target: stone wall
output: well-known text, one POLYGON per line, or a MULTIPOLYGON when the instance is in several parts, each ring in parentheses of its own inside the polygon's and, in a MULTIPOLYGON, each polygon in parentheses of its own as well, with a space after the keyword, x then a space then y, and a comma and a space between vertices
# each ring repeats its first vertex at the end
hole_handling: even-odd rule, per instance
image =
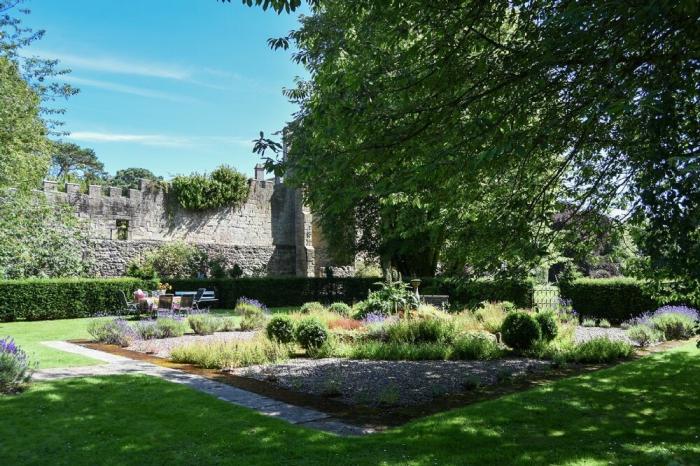
POLYGON ((119 188, 104 188, 100 186, 90 186, 88 194, 80 193, 77 184, 66 184, 65 192, 58 191, 56 182, 44 181, 44 191, 48 199, 56 203, 66 203, 72 206, 79 218, 85 220, 89 233, 90 245, 86 255, 93 257, 94 273, 101 276, 121 276, 131 260, 164 243, 178 240, 193 244, 210 255, 224 258, 228 267, 238 264, 247 275, 265 273, 272 275, 313 275, 315 270, 313 248, 311 241, 311 214, 302 204, 296 191, 278 181, 264 180, 256 169, 256 179, 250 179, 250 194, 245 203, 238 208, 227 208, 209 212, 191 212, 179 208, 171 197, 156 185, 143 180, 139 189, 129 189, 126 193, 119 188))

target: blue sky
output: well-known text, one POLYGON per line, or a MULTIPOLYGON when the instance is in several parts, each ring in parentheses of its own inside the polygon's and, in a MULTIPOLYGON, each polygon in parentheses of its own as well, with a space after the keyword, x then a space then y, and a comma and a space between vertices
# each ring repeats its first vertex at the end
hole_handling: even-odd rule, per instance
POLYGON ((71 135, 63 139, 94 149, 110 174, 123 167, 143 167, 168 178, 176 174, 210 170, 224 162, 251 176, 257 157, 251 152, 252 142, 261 129, 267 134, 282 128, 296 109, 281 94, 282 87, 291 87, 295 76, 304 74, 303 69, 291 61, 289 52, 270 50, 265 42, 268 38, 283 35, 298 26, 297 14, 286 15, 244 6, 239 0, 224 4, 213 0, 149 0, 135 1, 113 0, 29 0, 22 5, 32 11, 24 20, 29 27, 46 30, 46 36, 24 52, 58 60, 73 71, 65 80, 81 89, 81 93, 62 104, 67 111, 63 118, 71 135))

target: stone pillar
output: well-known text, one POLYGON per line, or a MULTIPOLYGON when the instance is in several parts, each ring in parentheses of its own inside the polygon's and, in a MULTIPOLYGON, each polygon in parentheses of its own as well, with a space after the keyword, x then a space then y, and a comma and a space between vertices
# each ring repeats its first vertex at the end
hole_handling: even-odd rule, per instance
POLYGON ((128 191, 128 197, 131 199, 141 199, 141 195, 142 191, 137 189, 131 189, 131 187, 128 191))
POLYGON ((313 246, 312 233, 312 224, 313 218, 309 207, 304 205, 302 192, 298 189, 295 193, 295 229, 296 263, 296 276, 314 277, 315 273, 315 251, 313 246))
POLYGON ((71 183, 67 183, 65 184, 66 188, 66 193, 69 194, 78 194, 79 192, 79 188, 80 188, 79 184, 71 183))
POLYGON ((109 190, 109 196, 112 197, 121 197, 122 195, 122 188, 118 187, 111 187, 110 185, 109 190))
POLYGON ((261 164, 256 164, 255 166, 254 179, 257 181, 264 181, 265 179, 265 169, 263 165, 261 164))

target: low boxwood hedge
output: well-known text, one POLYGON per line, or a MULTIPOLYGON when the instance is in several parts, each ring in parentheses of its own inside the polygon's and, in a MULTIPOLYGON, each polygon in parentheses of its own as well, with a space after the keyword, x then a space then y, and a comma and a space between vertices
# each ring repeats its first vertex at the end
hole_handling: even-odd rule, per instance
POLYGON ((42 279, 0 280, 0 321, 11 321, 20 319, 33 320, 41 320, 86 317, 102 313, 115 313, 124 307, 117 291, 124 291, 129 299, 136 289, 140 288, 146 290, 155 289, 156 281, 131 278, 98 279, 76 278, 66 278, 64 279, 42 279))

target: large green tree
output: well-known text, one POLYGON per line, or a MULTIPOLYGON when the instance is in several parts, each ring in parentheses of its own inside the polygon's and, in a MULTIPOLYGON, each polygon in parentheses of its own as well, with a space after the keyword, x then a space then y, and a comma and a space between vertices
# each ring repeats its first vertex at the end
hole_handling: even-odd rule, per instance
MULTIPOLYGON (((568 210, 572 219, 583 210, 605 212, 617 206, 627 210, 645 232, 639 245, 660 276, 699 284, 700 274, 698 247, 699 91, 698 66, 700 5, 696 2, 625 2, 515 1, 358 1, 322 0, 311 4, 313 16, 302 18, 302 27, 285 38, 270 40, 272 47, 297 46, 293 58, 307 67, 310 77, 286 93, 302 106, 291 128, 288 160, 269 167, 289 171, 288 178, 306 188, 310 205, 326 219, 326 229, 356 224, 363 201, 398 196, 429 212, 443 231, 445 257, 493 269, 534 262, 548 250, 555 236, 550 227, 553 212, 568 210)), ((262 137, 257 149, 276 148, 262 137)), ((431 224, 417 217, 417 228, 431 224)))
POLYGON ((135 168, 135 167, 118 170, 115 175, 110 181, 110 184, 114 186, 118 186, 126 188, 138 189, 140 179, 145 179, 153 181, 163 181, 162 177, 156 175, 148 169, 142 168, 135 168))
POLYGON ((98 158, 93 149, 80 147, 79 145, 73 143, 59 142, 54 142, 52 149, 52 170, 54 175, 60 178, 64 178, 77 177, 81 179, 86 179, 105 178, 104 165, 98 158))
POLYGON ((0 188, 12 187, 22 189, 38 188, 41 181, 47 172, 50 160, 49 150, 50 144, 46 137, 47 130, 39 115, 39 98, 21 77, 15 64, 6 58, 0 56, 0 188))

